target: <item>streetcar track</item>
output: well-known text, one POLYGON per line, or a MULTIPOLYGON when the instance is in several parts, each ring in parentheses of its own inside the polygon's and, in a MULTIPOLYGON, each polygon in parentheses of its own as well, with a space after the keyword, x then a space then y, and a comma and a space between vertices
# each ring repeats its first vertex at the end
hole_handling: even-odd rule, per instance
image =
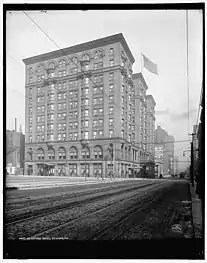
MULTIPOLYGON (((14 203, 7 203, 7 210, 9 210, 5 212, 12 211, 17 211, 22 209, 23 208, 28 207, 32 207, 39 204, 43 203, 44 204, 51 203, 54 199, 54 201, 65 200, 70 199, 71 197, 75 198, 73 197, 83 196, 89 194, 94 191, 99 192, 103 192, 111 188, 111 190, 116 190, 116 189, 121 187, 122 189, 125 188, 129 187, 132 183, 130 181, 130 184, 124 185, 112 185, 99 188, 93 188, 89 190, 87 188, 86 191, 79 193, 81 192, 74 192, 76 193, 71 192, 70 194, 60 195, 52 197, 43 198, 32 200, 26 200, 14 203), (14 205, 18 205, 20 204, 24 204, 22 207, 14 208, 13 209, 8 206, 14 205), (47 200, 43 201, 45 200, 43 199, 49 199, 47 200), (31 203, 33 204, 30 204, 31 203)), ((144 183, 140 185, 146 185, 144 183)))
MULTIPOLYGON (((117 203, 123 203, 127 201, 131 200, 138 197, 138 196, 142 196, 143 197, 142 199, 146 197, 147 194, 149 194, 149 192, 143 196, 143 191, 139 193, 130 197, 119 201, 96 210, 97 211, 85 213, 82 217, 80 217, 67 221, 63 223, 61 223, 54 227, 49 228, 38 233, 29 237, 30 239, 40 237, 43 235, 45 235, 51 232, 51 231, 55 231, 60 229, 64 227, 74 223, 80 220, 82 220, 90 216, 92 216, 105 210, 112 207, 117 205, 117 203)), ((158 190, 162 184, 165 184, 165 182, 164 182, 160 184, 149 188, 147 191, 158 190)), ((144 186, 148 187, 151 185, 150 183, 150 185, 144 186)))
MULTIPOLYGON (((46 216, 54 213, 63 211, 67 209, 71 209, 75 207, 81 203, 81 205, 89 202, 90 201, 94 201, 100 198, 100 197, 104 198, 105 197, 110 197, 115 195, 120 194, 124 192, 129 192, 140 188, 144 188, 154 184, 155 183, 152 183, 139 186, 141 185, 132 188, 126 189, 122 189, 118 191, 110 193, 101 193, 101 194, 90 197, 92 195, 90 194, 87 195, 91 198, 86 198, 82 200, 78 200, 72 201, 68 204, 64 204, 57 206, 56 206, 49 208, 44 208, 35 212, 30 212, 26 214, 21 214, 16 217, 15 216, 13 217, 9 220, 6 221, 8 222, 4 225, 9 226, 15 224, 32 220, 39 218, 43 216, 46 216)), ((109 189, 112 190, 114 189, 109 189)))
MULTIPOLYGON (((150 195, 149 197, 149 191, 147 194, 143 195, 141 200, 138 201, 141 202, 139 201, 143 202, 139 205, 139 207, 135 209, 134 207, 133 207, 127 211, 121 219, 119 219, 118 223, 117 221, 115 226, 114 223, 114 222, 107 225, 104 228, 97 232, 93 235, 85 239, 86 240, 95 240, 99 239, 104 236, 104 235, 109 233, 112 229, 121 227, 123 224, 125 222, 139 212, 143 211, 150 208, 149 207, 145 205, 149 203, 151 204, 156 202, 158 198, 154 199, 154 195, 156 194, 158 189, 154 189, 155 191, 152 196, 150 195), (126 214, 127 212, 127 216, 126 214)), ((112 240, 116 239, 123 231, 121 229, 113 238, 112 236, 112 240)))

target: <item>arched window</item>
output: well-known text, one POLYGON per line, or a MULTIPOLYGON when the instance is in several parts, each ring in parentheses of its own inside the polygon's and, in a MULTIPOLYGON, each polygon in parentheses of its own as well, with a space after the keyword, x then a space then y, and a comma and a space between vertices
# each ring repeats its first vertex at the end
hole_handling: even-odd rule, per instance
POLYGON ((66 63, 65 59, 61 59, 59 62, 59 67, 67 65, 66 64, 66 63))
POLYGON ((78 157, 78 152, 76 147, 72 146, 70 149, 70 159, 77 159, 78 157))
POLYGON ((94 59, 98 59, 103 57, 103 52, 101 50, 97 50, 94 55, 94 59))
POLYGON ((89 147, 85 147, 83 148, 81 154, 82 152, 82 158, 85 159, 89 159, 90 157, 90 152, 89 147))
POLYGON ((101 146, 95 146, 94 151, 94 158, 97 159, 102 159, 103 157, 103 150, 101 146))
POLYGON ((49 69, 55 69, 55 63, 54 62, 50 62, 48 66, 49 69))
POLYGON ((58 151, 58 159, 61 160, 66 159, 66 151, 64 147, 60 147, 58 151))
POLYGON ((36 71, 38 72, 42 72, 44 69, 44 64, 40 64, 39 66, 38 64, 36 71))
POLYGON ((53 159, 54 161, 55 157, 55 150, 54 149, 50 149, 48 152, 48 159, 51 160, 53 159))
POLYGON ((44 150, 41 148, 40 147, 37 151, 37 159, 40 160, 44 160, 44 150))
POLYGON ((78 63, 78 61, 77 57, 72 57, 72 61, 76 64, 78 63))
POLYGON ((90 58, 89 54, 85 54, 82 56, 82 60, 89 60, 90 58))

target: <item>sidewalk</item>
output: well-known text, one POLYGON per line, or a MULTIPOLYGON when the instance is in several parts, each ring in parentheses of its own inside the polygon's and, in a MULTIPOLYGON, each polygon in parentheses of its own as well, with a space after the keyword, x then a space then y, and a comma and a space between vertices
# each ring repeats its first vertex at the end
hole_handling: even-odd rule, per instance
POLYGON ((194 231, 195 238, 204 238, 203 235, 202 217, 202 204, 201 199, 198 199, 198 196, 196 194, 196 182, 194 188, 190 183, 190 192, 191 196, 192 210, 193 223, 194 231))

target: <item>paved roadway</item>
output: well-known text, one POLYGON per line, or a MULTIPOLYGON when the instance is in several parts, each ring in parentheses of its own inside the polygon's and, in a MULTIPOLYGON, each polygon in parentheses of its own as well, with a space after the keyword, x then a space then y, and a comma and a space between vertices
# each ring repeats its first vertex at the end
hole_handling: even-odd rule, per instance
POLYGON ((37 189, 17 190, 10 190, 6 191, 6 222, 5 229, 9 239, 19 239, 24 240, 33 239, 42 240, 46 239, 87 240, 130 240, 149 239, 178 237, 183 239, 193 236, 190 216, 189 195, 189 185, 187 181, 151 180, 132 180, 116 181, 108 183, 102 182, 103 183, 75 185, 37 189))
MULTIPOLYGON (((18 175, 19 176, 12 175, 8 175, 6 181, 6 187, 9 188, 16 188, 24 190, 31 189, 45 188, 56 187, 67 185, 74 185, 89 184, 106 183, 117 181, 134 181, 139 180, 143 181, 146 180, 151 181, 153 180, 156 181, 161 179, 155 179, 129 178, 113 178, 112 180, 109 178, 104 178, 104 180, 101 178, 86 177, 86 182, 84 177, 66 177, 54 176, 50 177, 46 176, 38 176, 18 175)), ((170 180, 176 181, 176 179, 172 179, 170 180)), ((162 179, 160 180, 162 181, 167 179, 162 179)))

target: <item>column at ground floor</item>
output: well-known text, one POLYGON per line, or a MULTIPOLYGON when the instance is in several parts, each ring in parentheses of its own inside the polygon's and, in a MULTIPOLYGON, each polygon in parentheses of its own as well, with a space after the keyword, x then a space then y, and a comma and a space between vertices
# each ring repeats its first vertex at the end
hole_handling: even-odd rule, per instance
POLYGON ((126 163, 119 161, 103 161, 99 160, 88 162, 86 162, 86 170, 85 167, 85 162, 78 162, 74 160, 74 162, 66 163, 48 163, 25 162, 25 175, 56 176, 64 176, 77 177, 81 177, 85 176, 85 170, 87 177, 101 177, 99 178, 105 177, 126 178, 130 177, 134 168, 132 164, 126 163))

